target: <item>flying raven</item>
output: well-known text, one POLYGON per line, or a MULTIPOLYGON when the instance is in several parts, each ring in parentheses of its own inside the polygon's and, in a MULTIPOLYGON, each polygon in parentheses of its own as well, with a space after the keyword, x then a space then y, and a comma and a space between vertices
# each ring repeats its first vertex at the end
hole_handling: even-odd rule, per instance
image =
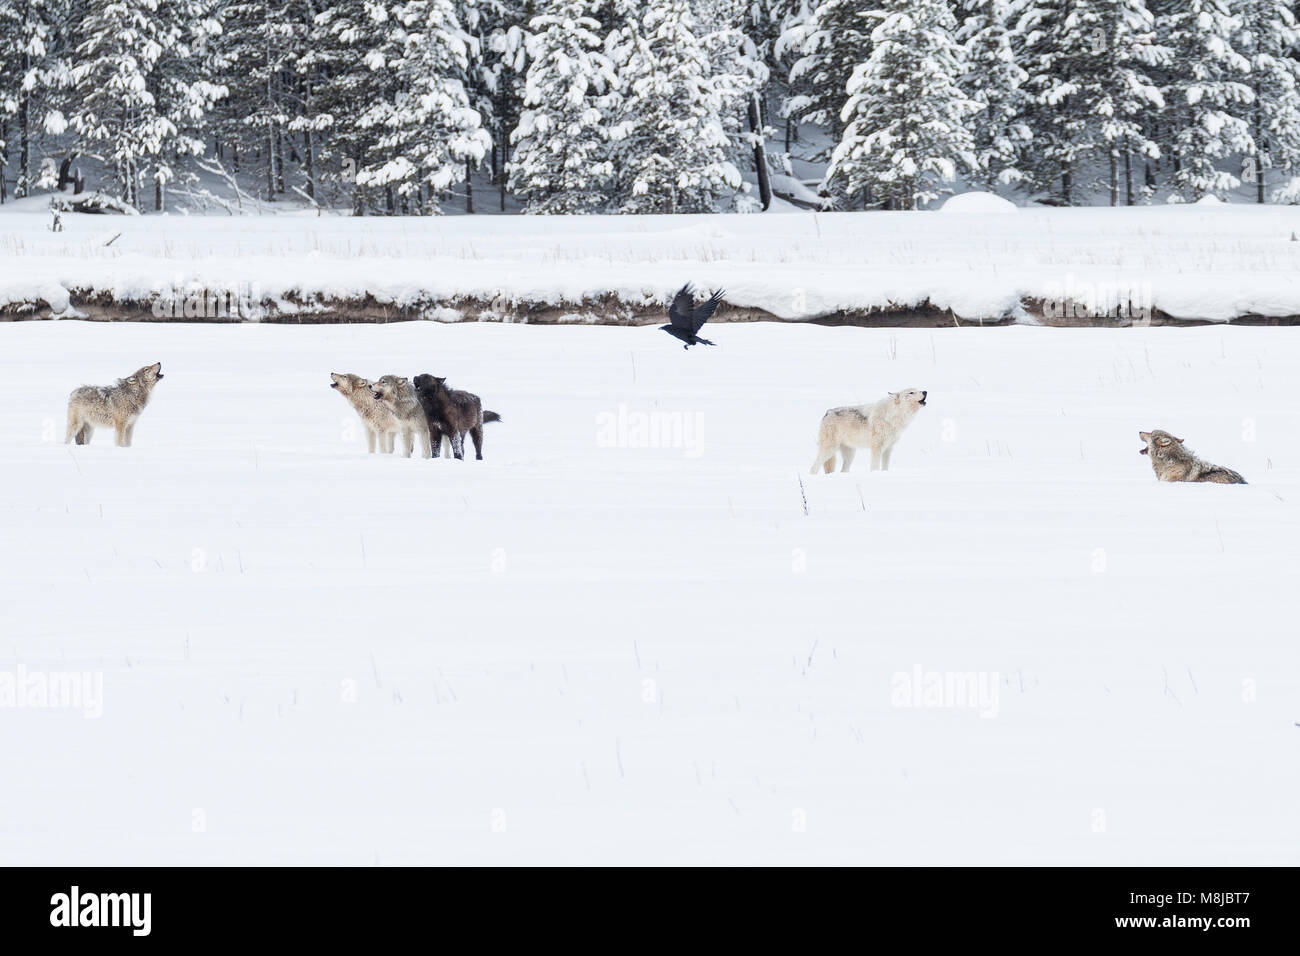
POLYGON ((689 283, 678 292, 669 308, 670 324, 659 327, 684 343, 684 349, 696 344, 715 345, 712 341, 698 337, 697 333, 715 312, 724 293, 720 291, 716 292, 699 306, 695 305, 693 291, 689 283))

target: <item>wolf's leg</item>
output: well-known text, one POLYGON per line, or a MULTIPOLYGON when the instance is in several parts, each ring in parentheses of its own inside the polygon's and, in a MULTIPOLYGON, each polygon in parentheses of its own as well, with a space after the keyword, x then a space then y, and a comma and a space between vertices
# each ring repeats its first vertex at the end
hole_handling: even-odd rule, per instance
POLYGON ((880 447, 873 443, 871 446, 871 462, 870 471, 876 471, 881 470, 882 458, 882 453, 880 447))
POLYGON ((840 445, 839 450, 841 458, 841 472, 849 472, 856 453, 856 448, 848 445, 840 445))
MULTIPOLYGON (((68 410, 67 419, 67 428, 65 440, 65 444, 73 442, 74 438, 79 438, 79 433, 81 425, 71 405, 68 410)), ((78 440, 78 444, 83 443, 78 440)))
POLYGON ((135 422, 129 422, 124 426, 125 447, 131 447, 133 443, 133 435, 135 422))
POLYGON ((425 459, 432 459, 432 445, 431 435, 428 429, 424 429, 419 431, 419 436, 421 457, 425 459))
POLYGON ((888 471, 890 467, 890 461, 892 453, 892 445, 891 445, 882 450, 882 470, 888 471))
POLYGON ((443 432, 441 443, 441 457, 448 459, 453 458, 453 447, 451 437, 447 434, 443 432))
POLYGON ((443 443, 443 434, 439 426, 430 423, 428 430, 428 436, 430 444, 430 458, 437 458, 441 456, 443 443))
POLYGON ((85 445, 89 444, 93 435, 94 431, 93 425, 89 423, 83 423, 80 429, 76 436, 76 443, 80 445, 85 445))
POLYGON ((415 441, 414 431, 409 428, 402 429, 403 453, 403 457, 411 458, 413 452, 415 441))
POLYGON ((395 450, 397 433, 394 431, 387 431, 382 434, 382 451, 388 454, 392 454, 395 450))
POLYGON ((126 447, 125 436, 125 423, 119 419, 114 419, 115 441, 116 447, 126 447))
POLYGON ((483 460, 482 452, 483 440, 483 429, 481 424, 471 428, 469 432, 474 445, 475 450, 476 460, 483 460))
POLYGON ((452 438, 452 449, 454 458, 458 460, 463 460, 464 456, 464 432, 456 432, 452 438))
POLYGON ((369 426, 365 426, 368 453, 374 453, 376 449, 377 435, 375 430, 369 426))

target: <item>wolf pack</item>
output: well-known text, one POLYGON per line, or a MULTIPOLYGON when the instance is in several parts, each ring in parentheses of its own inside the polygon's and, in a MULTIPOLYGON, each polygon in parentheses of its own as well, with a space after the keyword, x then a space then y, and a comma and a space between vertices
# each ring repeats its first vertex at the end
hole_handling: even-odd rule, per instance
MULTIPOLYGON (((503 421, 497 411, 484 411, 479 395, 447 386, 445 378, 424 373, 411 377, 389 374, 372 381, 353 373, 332 373, 330 386, 345 398, 362 421, 369 453, 393 453, 400 436, 404 456, 411 457, 417 445, 423 458, 443 457, 463 458, 466 435, 473 442, 476 460, 482 460, 484 424, 503 421)), ((833 473, 838 457, 841 472, 849 472, 858 449, 870 449, 870 470, 889 470, 892 451, 904 431, 927 402, 928 390, 910 388, 890 393, 874 403, 830 408, 822 417, 817 434, 817 451, 810 473, 833 473)), ((163 375, 160 362, 143 367, 110 386, 81 386, 68 397, 66 443, 88 444, 96 427, 113 428, 118 447, 132 446, 135 426, 163 375)), ((1148 457, 1158 481, 1246 484, 1239 472, 1200 459, 1169 431, 1158 429, 1138 432, 1143 445, 1139 453, 1148 457)))

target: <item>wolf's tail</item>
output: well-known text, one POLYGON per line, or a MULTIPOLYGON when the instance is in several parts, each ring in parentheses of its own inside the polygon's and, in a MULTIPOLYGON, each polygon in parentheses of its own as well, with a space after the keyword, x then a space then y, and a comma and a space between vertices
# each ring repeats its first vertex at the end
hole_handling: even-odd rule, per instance
POLYGON ((501 415, 493 411, 485 410, 483 413, 483 422, 486 423, 502 421, 501 415))

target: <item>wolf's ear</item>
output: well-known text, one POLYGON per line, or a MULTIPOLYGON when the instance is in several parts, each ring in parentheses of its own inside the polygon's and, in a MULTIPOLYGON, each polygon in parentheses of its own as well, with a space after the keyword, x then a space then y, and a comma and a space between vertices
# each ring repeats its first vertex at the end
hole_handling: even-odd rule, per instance
POLYGON ((892 397, 895 404, 901 404, 901 393, 891 392, 888 394, 892 397))
POLYGON ((435 377, 435 380, 441 384, 445 384, 447 378, 443 377, 435 377))
POLYGON ((1183 444, 1184 443, 1184 439, 1176 437, 1172 439, 1179 444, 1183 444))

